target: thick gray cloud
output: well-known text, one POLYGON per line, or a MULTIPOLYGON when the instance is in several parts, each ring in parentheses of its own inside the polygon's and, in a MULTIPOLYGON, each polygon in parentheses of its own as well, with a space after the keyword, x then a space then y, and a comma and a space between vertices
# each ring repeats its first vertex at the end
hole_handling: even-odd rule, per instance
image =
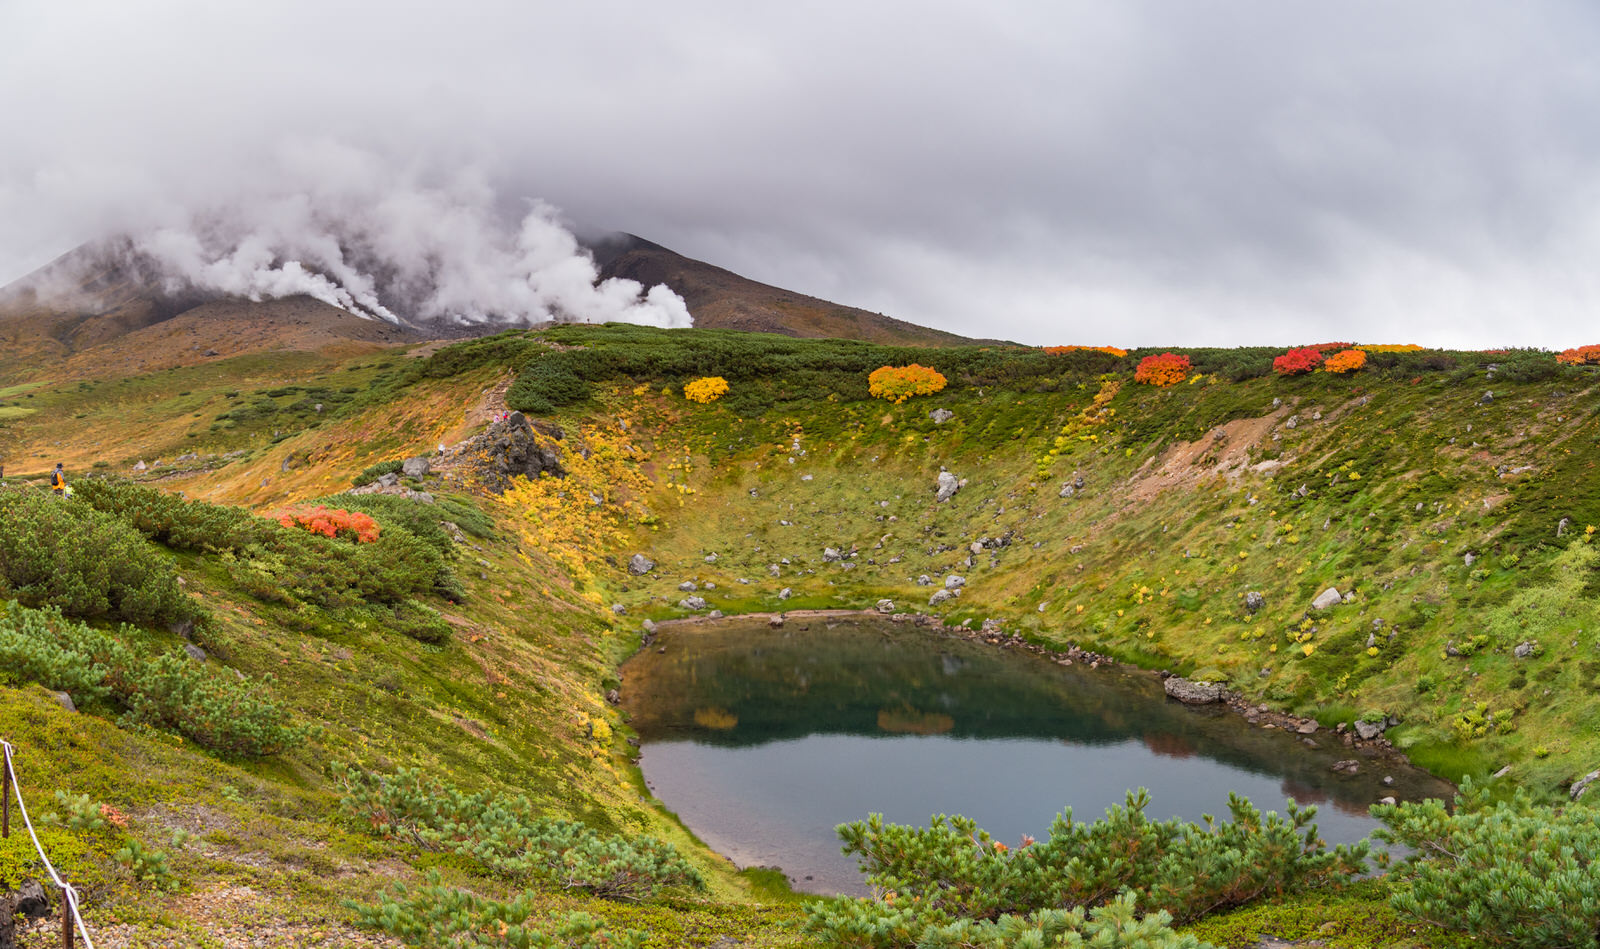
POLYGON ((623 229, 762 280, 959 332, 1039 343, 1195 344, 1292 343, 1340 338, 1478 347, 1593 343, 1600 233, 1600 9, 1582 2, 1221 0, 1203 5, 1150 0, 760 4, 724 2, 459 3, 277 2, 271 4, 13 0, 0 5, 0 107, 8 132, 0 156, 0 281, 12 278, 82 240, 288 190, 324 194, 375 156, 391 178, 423 191, 475 180, 510 223, 541 198, 584 227, 623 229), (366 155, 322 168, 309 155, 366 155))

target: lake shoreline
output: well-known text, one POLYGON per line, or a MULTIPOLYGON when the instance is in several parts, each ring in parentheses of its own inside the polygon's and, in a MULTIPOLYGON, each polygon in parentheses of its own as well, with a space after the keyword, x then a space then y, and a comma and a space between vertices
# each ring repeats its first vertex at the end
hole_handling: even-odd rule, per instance
MULTIPOLYGON (((998 648, 1027 652, 1064 666, 1083 665, 1094 671, 1104 668, 1163 681, 1173 676, 1165 670, 1150 670, 1069 644, 1064 650, 1034 642, 1014 633, 1005 632, 998 621, 988 620, 981 629, 946 625, 938 616, 916 612, 885 612, 869 609, 811 609, 780 612, 757 612, 679 618, 648 623, 639 649, 644 649, 654 641, 655 633, 715 624, 724 621, 739 623, 759 620, 774 628, 816 620, 867 618, 905 624, 998 648)), ((1265 729, 1280 729, 1296 735, 1309 747, 1319 747, 1329 739, 1342 743, 1358 757, 1346 760, 1358 769, 1366 763, 1395 765, 1423 771, 1381 734, 1369 739, 1360 737, 1346 722, 1329 731, 1313 718, 1297 716, 1262 704, 1252 704, 1233 691, 1224 689, 1218 702, 1249 725, 1265 729)), ((1456 789, 1456 783, 1437 775, 1431 776, 1456 789)), ((1167 701, 1179 702, 1168 695, 1167 701)))

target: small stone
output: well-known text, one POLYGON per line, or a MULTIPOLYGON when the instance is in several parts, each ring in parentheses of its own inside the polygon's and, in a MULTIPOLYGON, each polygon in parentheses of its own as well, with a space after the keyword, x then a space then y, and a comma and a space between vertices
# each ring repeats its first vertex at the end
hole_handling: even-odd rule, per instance
POLYGON ((1392 787, 1395 783, 1395 779, 1391 776, 1385 775, 1380 782, 1387 787, 1392 787))
POLYGON ((653 620, 646 618, 641 622, 641 628, 648 633, 654 633, 657 627, 653 620))
POLYGON ((1310 735, 1316 733, 1320 727, 1318 722, 1314 720, 1308 720, 1297 726, 1296 732, 1301 735, 1310 735))
POLYGON ((606 692, 605 699, 608 703, 614 706, 620 703, 620 695, 618 689, 611 689, 606 692))
POLYGON ((73 701, 68 693, 63 691, 53 691, 50 693, 61 708, 70 713, 76 713, 77 710, 73 701))
POLYGON ((932 584, 932 579, 927 575, 920 575, 915 581, 918 586, 927 586, 932 584))
POLYGON ((1529 641, 1525 641, 1515 646, 1513 652, 1514 656, 1519 659, 1525 659, 1533 655, 1536 648, 1536 643, 1529 641))
POLYGON ((780 628, 785 624, 786 620, 785 616, 781 613, 770 616, 768 620, 768 626, 771 628, 780 628))
POLYGON ((625 615, 627 611, 626 607, 620 603, 614 603, 611 608, 614 614, 619 615, 625 615))
POLYGON ((722 611, 718 609, 713 609, 708 614, 708 618, 715 619, 722 618, 724 615, 722 611))
POLYGON ((1392 796, 1381 797, 1378 803, 1391 806, 1395 805, 1397 802, 1396 798, 1392 796))
POLYGON ((1343 601, 1343 597, 1336 588, 1330 587, 1315 598, 1312 603, 1312 608, 1318 610, 1327 610, 1343 601))
POLYGON ((880 599, 875 606, 876 611, 881 614, 892 614, 895 610, 895 605, 892 600, 886 599, 880 599))
POLYGON ((842 555, 839 549, 831 547, 825 547, 822 557, 824 562, 835 562, 842 559, 842 555))
POLYGON ((203 649, 191 643, 185 642, 183 646, 184 651, 190 659, 202 663, 206 661, 207 655, 203 649))
POLYGON ((1349 775, 1358 774, 1360 767, 1359 761, 1352 759, 1344 759, 1334 763, 1330 768, 1333 772, 1349 775))
POLYGON ((1250 591, 1246 593, 1244 602, 1246 610, 1253 615, 1264 606, 1264 595, 1258 591, 1250 591))
POLYGON ((686 580, 678 585, 678 590, 682 592, 694 592, 698 590, 698 586, 695 582, 686 580))
POLYGON ((809 482, 813 480, 813 475, 810 474, 806 474, 801 477, 802 482, 809 482))
POLYGON ((1512 768, 1509 764, 1496 771, 1492 776, 1494 778, 1501 778, 1506 776, 1511 773, 1512 768))
POLYGON ((681 608, 693 611, 698 611, 706 609, 708 603, 702 597, 696 596, 690 596, 679 601, 678 606, 681 608))
POLYGON ((1357 721, 1354 726, 1357 736, 1363 740, 1373 740, 1382 735, 1386 726, 1383 722, 1375 722, 1357 721))
POLYGON ((791 588, 785 587, 778 594, 778 598, 781 600, 788 600, 793 594, 791 588))

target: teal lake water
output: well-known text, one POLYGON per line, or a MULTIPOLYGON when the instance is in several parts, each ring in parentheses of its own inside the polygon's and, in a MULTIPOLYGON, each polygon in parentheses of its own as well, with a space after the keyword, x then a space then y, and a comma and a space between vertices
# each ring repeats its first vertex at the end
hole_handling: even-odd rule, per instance
POLYGON ((1149 788, 1151 818, 1226 816, 1228 791, 1237 791, 1265 810, 1283 810, 1286 797, 1320 806, 1316 823, 1330 843, 1358 841, 1376 827, 1366 808, 1387 794, 1403 800, 1449 794, 1449 786, 1423 773, 1365 761, 1356 776, 1334 774, 1332 762, 1356 756, 1335 736, 1321 731, 1311 748, 1296 735, 1253 726, 1217 707, 1192 708, 1168 699, 1150 675, 1074 667, 900 624, 868 619, 792 620, 782 629, 734 618, 670 631, 623 666, 623 703, 641 739, 641 769, 654 794, 706 843, 741 866, 780 866, 803 891, 860 894, 864 886, 853 859, 841 854, 835 826, 879 812, 895 823, 925 825, 933 814, 966 814, 997 839, 1015 845, 1024 834, 1043 838, 1055 814, 1070 806, 1078 819, 1094 819, 1136 787, 1149 788))

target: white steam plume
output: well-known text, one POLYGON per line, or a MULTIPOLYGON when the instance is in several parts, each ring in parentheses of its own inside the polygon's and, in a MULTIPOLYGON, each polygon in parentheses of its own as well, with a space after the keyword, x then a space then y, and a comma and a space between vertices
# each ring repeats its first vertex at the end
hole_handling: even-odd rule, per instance
POLYGON ((160 223, 130 237, 135 252, 158 268, 169 292, 195 289, 253 299, 307 295, 359 315, 398 323, 513 324, 620 321, 667 327, 690 327, 691 317, 681 297, 662 284, 647 289, 632 279, 598 280, 597 264, 547 204, 533 200, 518 224, 496 209, 496 194, 470 172, 444 184, 424 184, 367 153, 340 146, 321 145, 287 152, 277 187, 250 191, 203 212, 170 207, 160 223))

